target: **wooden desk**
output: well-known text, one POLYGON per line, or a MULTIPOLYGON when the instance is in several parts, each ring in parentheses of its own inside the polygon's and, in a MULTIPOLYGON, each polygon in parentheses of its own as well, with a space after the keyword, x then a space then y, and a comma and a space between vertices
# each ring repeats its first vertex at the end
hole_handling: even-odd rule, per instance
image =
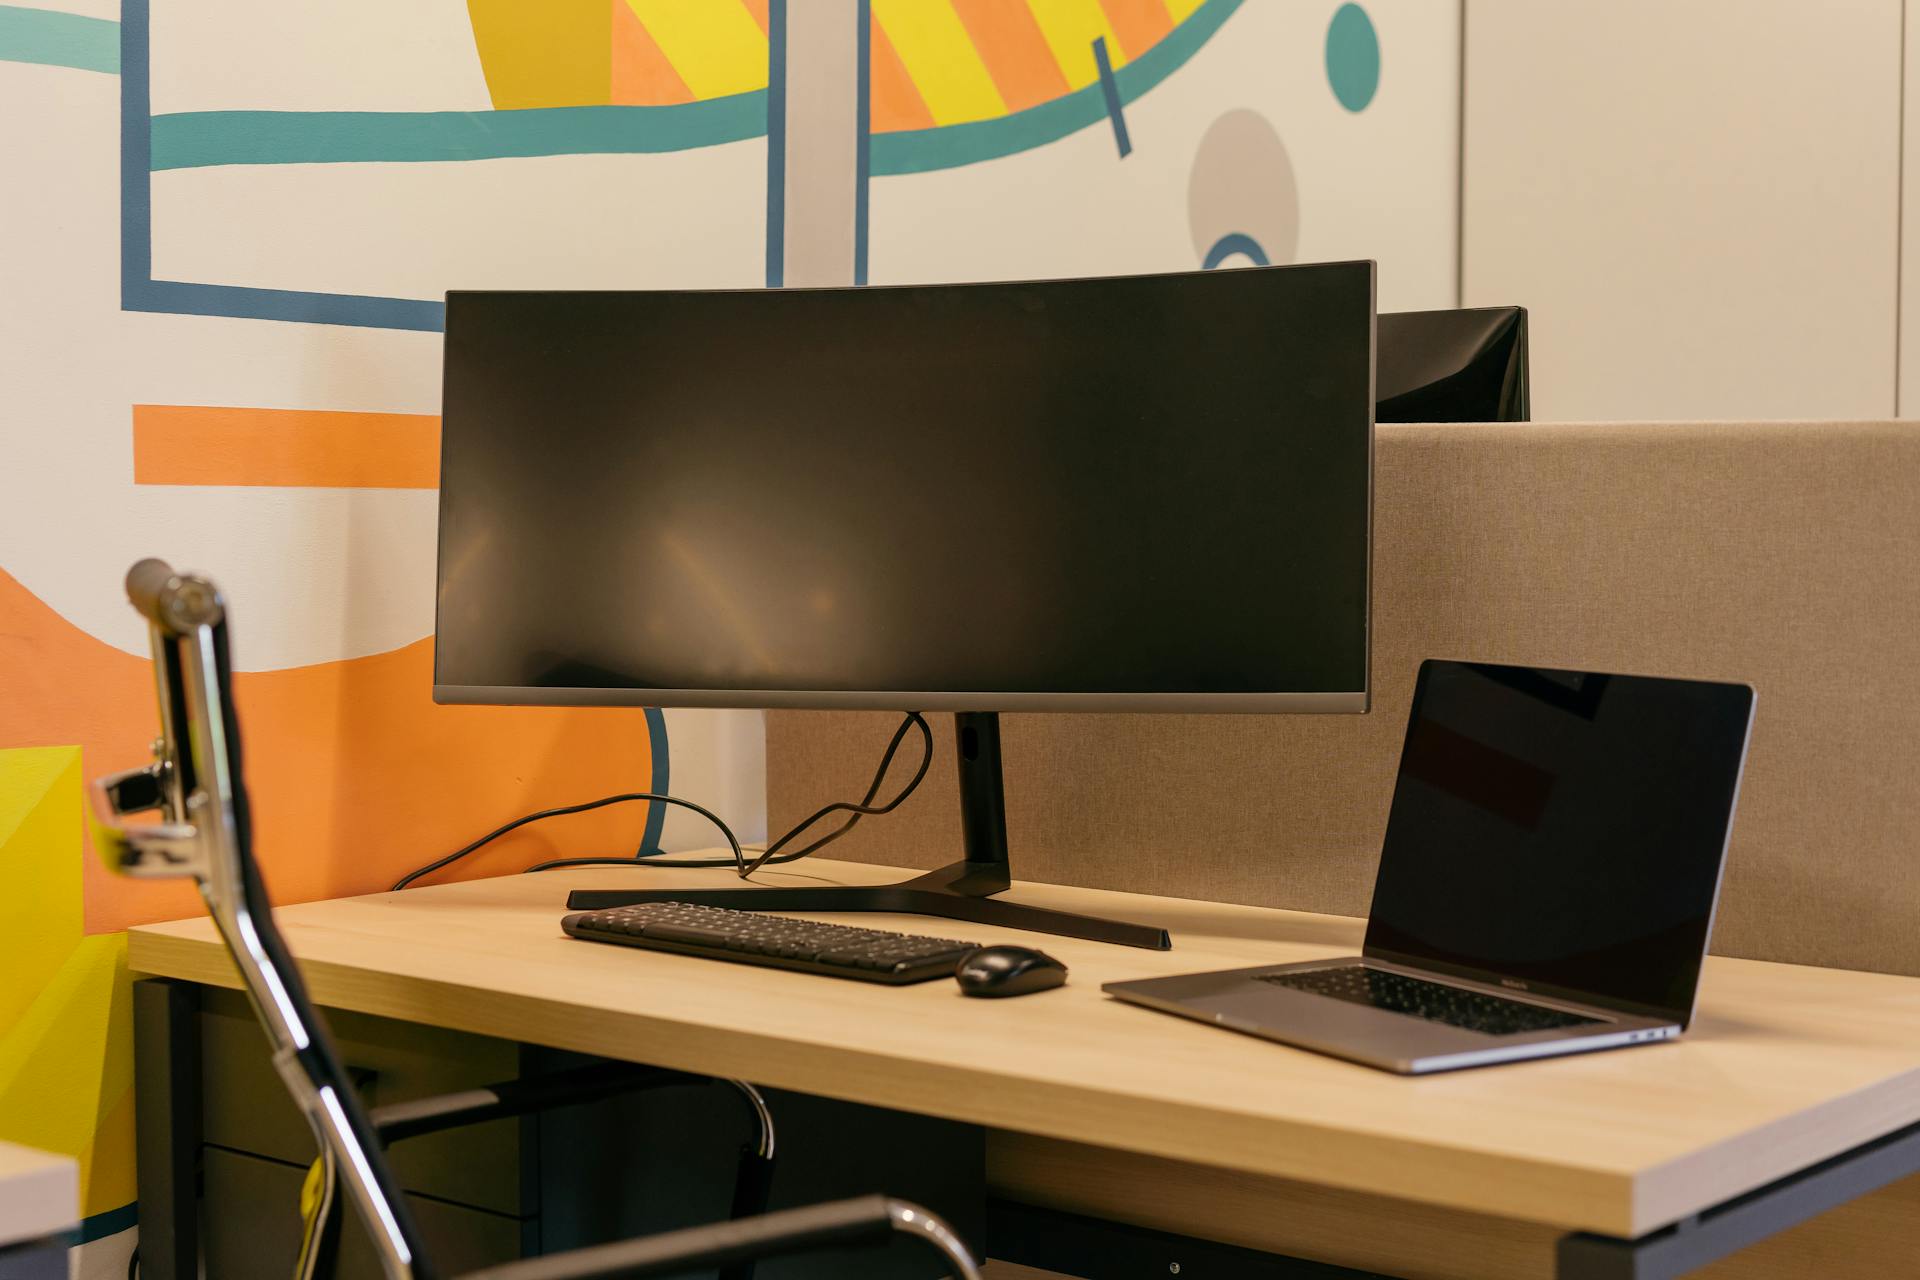
MULTIPOLYGON (((992 939, 1040 944, 1072 968, 1064 991, 1005 1002, 967 1000, 948 982, 899 989, 577 942, 556 927, 569 888, 725 882, 731 873, 618 868, 511 877, 289 907, 278 914, 316 999, 325 1005, 962 1120, 998 1130, 990 1161, 998 1193, 1031 1203, 1406 1275, 1479 1277, 1551 1275, 1556 1240, 1572 1231, 1633 1240, 1920 1122, 1920 979, 1712 958, 1704 973, 1699 1020, 1683 1042, 1416 1079, 1397 1077, 1120 1004, 1100 995, 1102 981, 1353 953, 1362 927, 1352 919, 1035 884, 1015 888, 1022 902, 1165 924, 1175 950, 1159 953, 994 931, 992 939)), ((237 984, 208 922, 198 919, 133 929, 130 964, 139 972, 225 986, 237 984)), ((1864 1260, 1885 1247, 1892 1275, 1917 1255, 1912 1179, 1860 1202, 1906 1222, 1905 1237, 1872 1227, 1851 1245, 1864 1260)), ((762 875, 766 883, 875 883, 907 873, 822 860, 762 875)), ((967 935, 972 926, 895 917, 861 917, 872 925, 967 935)), ((1780 1253, 1784 1236, 1747 1254, 1780 1253)))
POLYGON ((72 1159, 0 1141, 0 1276, 29 1278, 65 1276, 67 1271, 65 1235, 76 1227, 79 1201, 77 1165, 72 1159))

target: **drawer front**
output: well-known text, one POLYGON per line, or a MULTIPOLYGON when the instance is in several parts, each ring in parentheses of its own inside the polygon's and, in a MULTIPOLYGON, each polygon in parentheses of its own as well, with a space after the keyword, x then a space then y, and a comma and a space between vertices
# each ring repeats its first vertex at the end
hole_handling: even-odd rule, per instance
MULTIPOLYGON (((205 1275, 216 1280, 281 1280, 293 1274, 300 1241, 299 1193, 306 1173, 303 1167, 214 1148, 204 1151, 202 1221, 205 1275)), ((407 1199, 432 1260, 448 1274, 455 1274, 519 1258, 524 1230, 520 1219, 452 1205, 415 1195, 407 1199)), ((369 1237, 352 1206, 343 1201, 338 1280, 379 1280, 383 1274, 369 1237)))
MULTIPOLYGON (((213 1146, 304 1167, 315 1157, 314 1139, 271 1062, 265 1036, 245 998, 232 991, 203 989, 200 1028, 204 1141, 213 1146)), ((520 1071, 520 1049, 510 1042, 354 1013, 327 1010, 324 1014, 345 1064, 368 1107, 480 1087, 516 1077, 520 1071)), ((502 1120, 412 1139, 394 1146, 389 1159, 404 1189, 513 1217, 536 1210, 523 1186, 520 1160, 522 1121, 502 1120)))

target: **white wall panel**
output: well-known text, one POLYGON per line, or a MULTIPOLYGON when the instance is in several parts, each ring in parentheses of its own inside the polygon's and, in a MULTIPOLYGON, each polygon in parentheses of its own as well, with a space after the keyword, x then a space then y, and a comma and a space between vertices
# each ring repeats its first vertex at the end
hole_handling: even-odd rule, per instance
POLYGON ((1463 293, 1466 305, 1521 303, 1531 308, 1534 416, 1545 419, 1885 417, 1894 409, 1902 0, 1563 0, 1466 0, 1463 293))

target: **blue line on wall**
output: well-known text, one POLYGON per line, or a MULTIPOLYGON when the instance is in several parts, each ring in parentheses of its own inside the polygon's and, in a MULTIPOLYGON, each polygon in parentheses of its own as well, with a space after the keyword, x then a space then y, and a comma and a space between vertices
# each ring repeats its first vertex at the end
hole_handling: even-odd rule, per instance
POLYGON ((124 0, 121 27, 121 188, 122 216, 121 239, 122 305, 125 310, 147 310, 135 302, 151 280, 150 200, 151 188, 149 129, 150 110, 148 13, 146 0, 124 0))
POLYGON ((121 53, 117 22, 58 11, 0 4, 0 61, 54 66, 110 74, 119 72, 121 53))
POLYGON ((871 169, 871 0, 859 0, 857 16, 856 85, 856 155, 854 227, 854 284, 859 287, 868 284, 869 200, 871 169))
POLYGON ((785 71, 787 36, 787 0, 770 0, 768 17, 769 60, 765 110, 765 129, 768 150, 765 283, 767 287, 781 287, 784 275, 784 187, 786 138, 785 115, 785 71))
POLYGON ((633 154, 670 152, 751 139, 766 130, 769 113, 763 90, 665 106, 602 105, 491 111, 378 112, 368 111, 306 112, 258 110, 226 110, 162 114, 153 118, 151 166, 155 171, 227 165, 318 163, 459 161, 580 154, 633 154))
POLYGON ((444 331, 444 302, 381 296, 327 293, 199 283, 148 280, 128 300, 123 296, 123 310, 156 313, 208 316, 433 332, 444 331))
POLYGON ((1107 112, 1111 121, 1119 156, 1125 158, 1132 150, 1119 90, 1103 36, 1093 39, 1092 48, 1098 74, 1098 79, 1107 112))

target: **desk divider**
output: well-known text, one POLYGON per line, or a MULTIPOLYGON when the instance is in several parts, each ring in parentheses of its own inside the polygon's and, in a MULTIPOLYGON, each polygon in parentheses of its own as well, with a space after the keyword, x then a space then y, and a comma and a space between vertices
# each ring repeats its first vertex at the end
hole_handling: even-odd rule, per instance
MULTIPOLYGON (((1758 690, 1755 725, 1713 947, 1719 954, 1920 975, 1920 423, 1773 422, 1769 423, 1386 425, 1377 428, 1372 712, 1365 716, 1004 715, 1007 808, 1014 873, 1025 879, 1353 915, 1365 914, 1416 670, 1422 657, 1439 657, 1744 681, 1758 690)), ((895 720, 887 713, 776 712, 767 717, 769 823, 776 832, 831 799, 860 795, 895 720)), ((950 726, 935 717, 938 759, 918 794, 893 815, 862 824, 832 848, 834 858, 930 867, 955 858, 960 841, 950 726)))

